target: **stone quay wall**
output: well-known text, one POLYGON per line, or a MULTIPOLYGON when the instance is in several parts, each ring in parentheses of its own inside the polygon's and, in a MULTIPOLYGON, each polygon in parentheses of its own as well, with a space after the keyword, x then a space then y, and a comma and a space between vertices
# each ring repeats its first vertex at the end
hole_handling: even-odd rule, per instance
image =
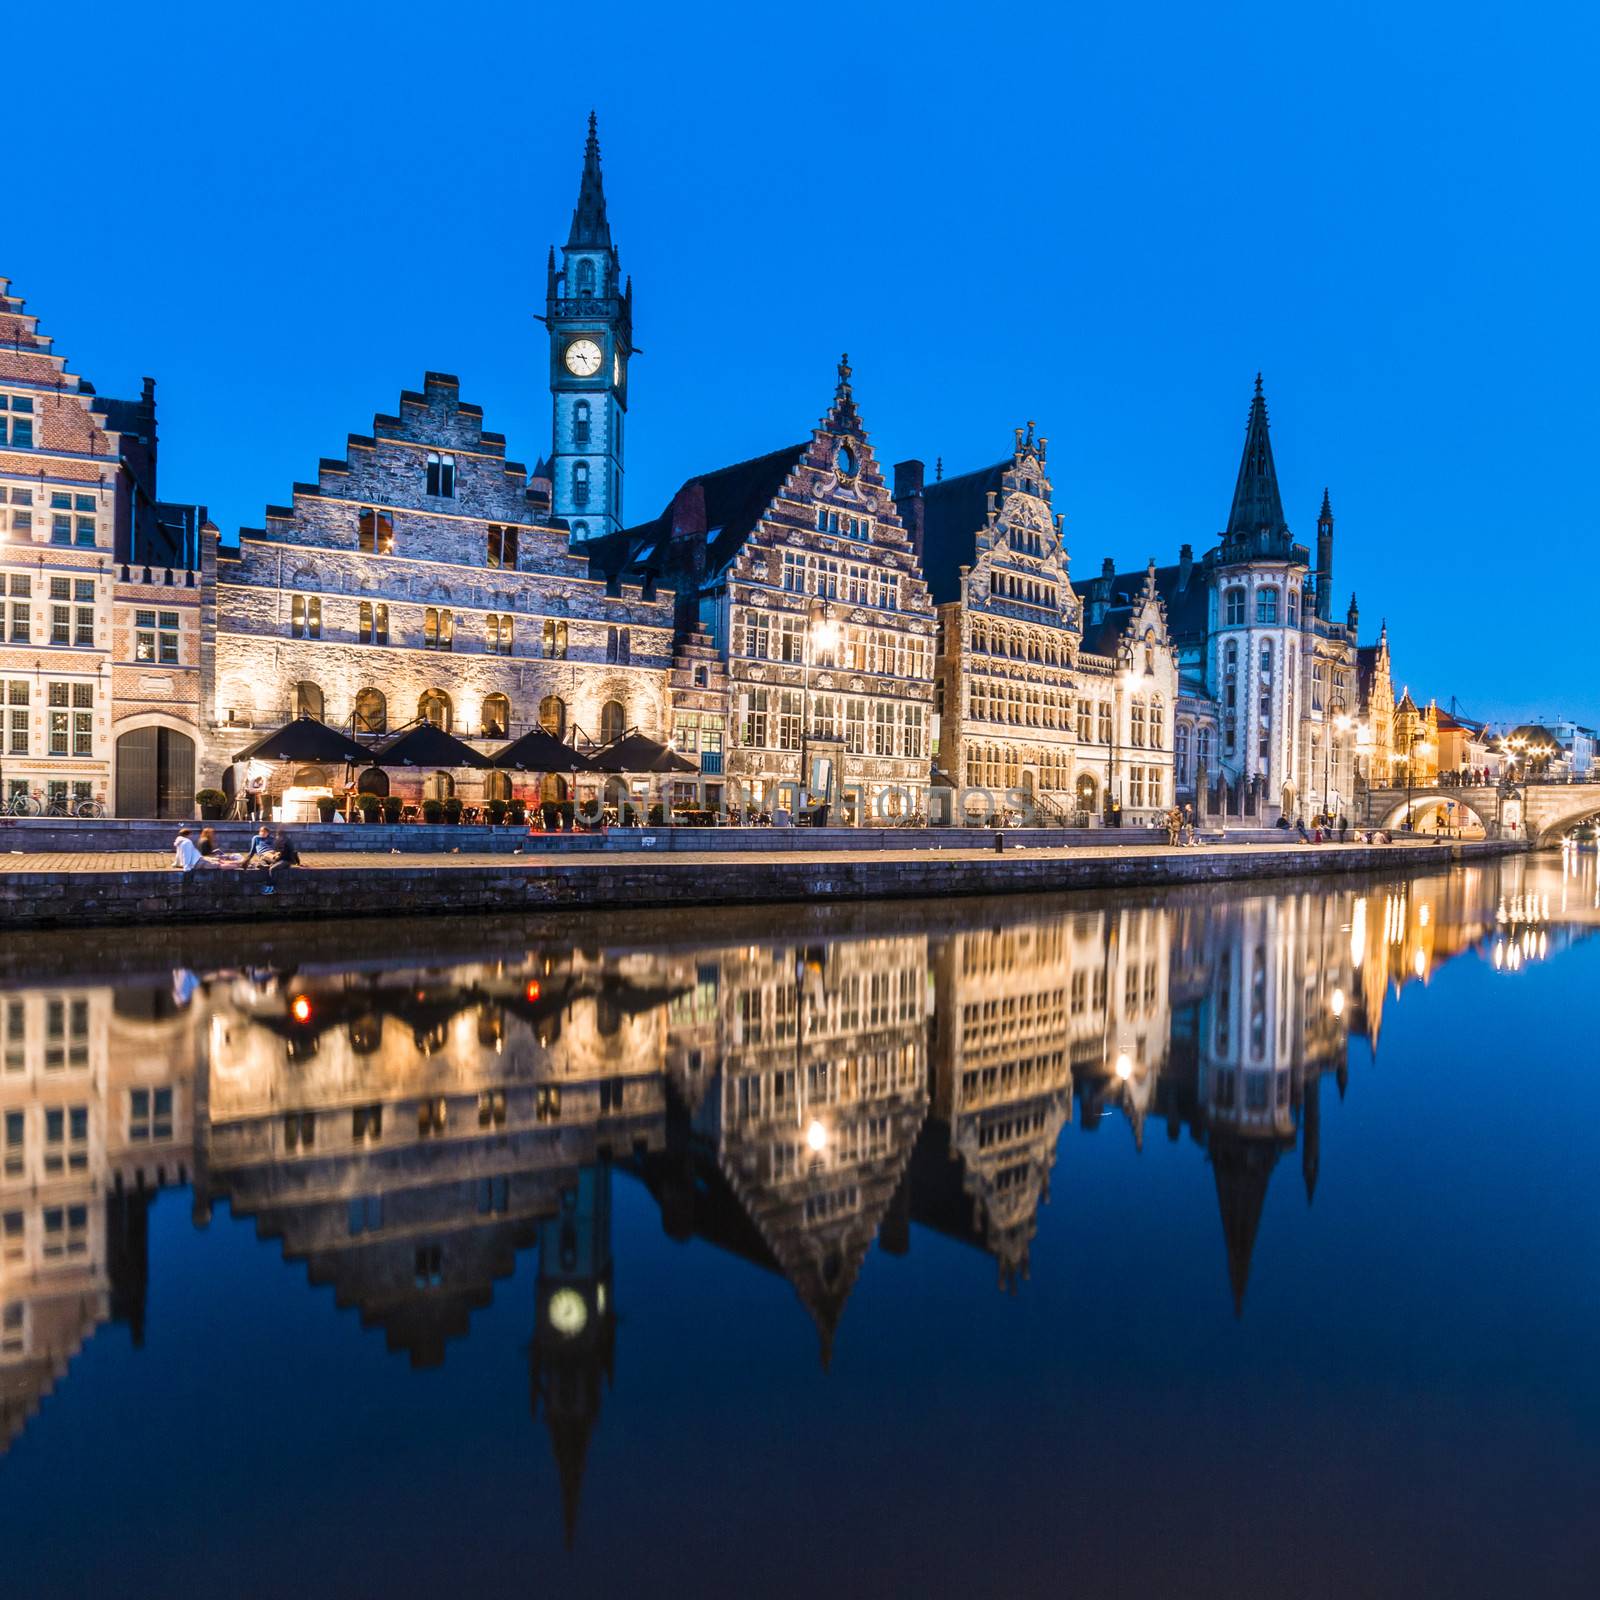
POLYGON ((0 864, 0 925, 12 932, 34 928, 394 916, 400 906, 411 916, 468 913, 897 899, 1116 888, 1332 873, 1428 870, 1517 848, 1488 842, 1376 846, 1067 851, 888 851, 871 854, 650 857, 641 853, 558 861, 536 856, 506 861, 383 861, 287 871, 270 881, 262 874, 205 870, 187 875, 168 869, 4 871, 0 864))

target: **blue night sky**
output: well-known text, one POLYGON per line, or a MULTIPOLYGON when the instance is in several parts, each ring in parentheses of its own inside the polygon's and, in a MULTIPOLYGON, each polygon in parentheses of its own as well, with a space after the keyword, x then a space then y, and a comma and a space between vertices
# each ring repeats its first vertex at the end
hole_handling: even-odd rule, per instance
POLYGON ((1596 433, 1592 80, 1600 34, 1593 8, 1423 4, 997 7, 858 4, 831 12, 738 6, 412 6, 167 7, 104 19, 55 7, 8 20, 8 58, 47 66, 8 74, 8 125, 38 134, 14 149, 0 269, 101 393, 133 393, 145 372, 159 379, 165 495, 206 502, 228 538, 434 369, 448 371, 530 465, 550 440, 542 307, 546 247, 566 237, 590 106, 599 111, 610 220, 637 295, 626 514, 653 516, 684 476, 801 438, 825 408, 842 348, 881 461, 917 455, 958 472, 997 458, 1029 417, 1044 431, 1077 572, 1208 546, 1226 518, 1255 370, 1263 370, 1290 526, 1309 541, 1324 483, 1338 515, 1338 615, 1356 587, 1367 637, 1387 615, 1399 679, 1477 715, 1600 715, 1589 627, 1509 627, 1508 617, 1588 587, 1597 490, 1588 466, 1596 433))

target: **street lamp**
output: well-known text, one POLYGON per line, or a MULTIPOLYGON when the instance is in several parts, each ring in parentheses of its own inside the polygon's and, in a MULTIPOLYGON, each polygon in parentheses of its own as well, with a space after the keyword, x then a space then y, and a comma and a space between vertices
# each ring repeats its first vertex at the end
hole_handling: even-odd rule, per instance
POLYGON ((1330 724, 1325 729, 1325 768, 1324 772, 1323 809, 1330 822, 1333 820, 1333 800, 1331 794, 1331 772, 1335 734, 1334 730, 1346 731, 1350 728, 1352 720, 1345 712, 1343 699, 1333 699, 1330 704, 1330 724))
POLYGON ((1423 730, 1413 730, 1409 736, 1408 750, 1406 762, 1407 790, 1406 815, 1406 828, 1408 832, 1413 830, 1412 803, 1412 793, 1415 777, 1414 766, 1417 749, 1425 749, 1427 745, 1426 735, 1423 730))
POLYGON ((1119 652, 1119 668, 1113 682, 1113 721, 1108 752, 1108 771, 1104 810, 1108 822, 1113 814, 1113 796, 1115 788, 1115 765, 1123 705, 1123 690, 1130 695, 1138 683, 1138 675, 1134 669, 1131 651, 1125 649, 1119 652))
POLYGON ((830 616, 827 602, 819 597, 812 600, 808 610, 803 642, 803 684, 800 750, 800 804, 809 810, 811 798, 811 775, 808 764, 810 729, 810 693, 811 673, 815 658, 819 653, 831 656, 836 652, 840 639, 840 624, 830 616))

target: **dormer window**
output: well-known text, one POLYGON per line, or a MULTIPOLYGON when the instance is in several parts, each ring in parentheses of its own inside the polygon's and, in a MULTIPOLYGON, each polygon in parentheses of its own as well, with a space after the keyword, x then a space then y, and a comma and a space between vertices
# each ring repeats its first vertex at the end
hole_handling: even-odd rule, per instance
POLYGON ((429 452, 427 458, 426 494, 433 497, 453 498, 455 487, 455 460, 453 455, 429 452))

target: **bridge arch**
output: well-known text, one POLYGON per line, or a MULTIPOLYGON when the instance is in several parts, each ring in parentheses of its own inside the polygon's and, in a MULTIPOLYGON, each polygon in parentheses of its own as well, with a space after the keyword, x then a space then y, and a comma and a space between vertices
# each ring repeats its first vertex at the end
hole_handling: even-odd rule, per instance
POLYGON ((1415 832, 1432 833, 1437 825, 1448 831, 1470 837, 1487 837, 1495 832, 1494 790, 1430 789, 1412 791, 1411 796, 1390 792, 1374 810, 1374 825, 1387 829, 1402 827, 1409 812, 1415 832))
POLYGON ((1555 846, 1573 828, 1588 822, 1600 822, 1600 784, 1542 785, 1536 783, 1528 787, 1524 804, 1528 825, 1528 836, 1535 847, 1555 846))

